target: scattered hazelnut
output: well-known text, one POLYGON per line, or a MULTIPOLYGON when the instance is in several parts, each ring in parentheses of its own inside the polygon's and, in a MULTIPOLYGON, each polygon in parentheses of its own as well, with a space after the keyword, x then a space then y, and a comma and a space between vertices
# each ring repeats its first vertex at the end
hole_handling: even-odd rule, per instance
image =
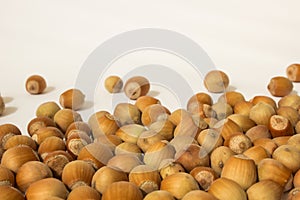
POLYGON ((26 91, 31 94, 40 94, 44 91, 47 86, 45 79, 42 76, 38 75, 33 75, 29 77, 26 81, 26 91))
POLYGON ((229 78, 226 73, 222 72, 224 71, 217 70, 213 70, 209 72, 208 72, 205 77, 204 80, 204 85, 209 92, 216 93, 220 93, 225 91, 229 84, 229 78))
POLYGON ((84 103, 85 95, 78 89, 72 89, 74 88, 67 90, 60 95, 59 101, 60 105, 64 108, 68 108, 73 110, 77 110, 81 108, 84 103))
POLYGON ((131 99, 132 100, 136 100, 138 97, 146 95, 149 92, 150 86, 149 80, 144 77, 140 76, 136 76, 127 80, 124 87, 124 91, 127 97, 131 99))
POLYGON ((291 81, 287 78, 286 77, 276 76, 278 77, 273 77, 270 81, 267 87, 267 88, 271 94, 272 95, 278 97, 282 97, 287 95, 290 94, 293 89, 293 85, 291 81))
POLYGON ((117 76, 110 76, 106 78, 104 84, 106 90, 110 93, 117 93, 121 91, 123 86, 123 82, 121 78, 117 76))
POLYGON ((286 73, 289 80, 295 82, 300 82, 300 64, 292 64, 288 66, 286 70, 286 73))

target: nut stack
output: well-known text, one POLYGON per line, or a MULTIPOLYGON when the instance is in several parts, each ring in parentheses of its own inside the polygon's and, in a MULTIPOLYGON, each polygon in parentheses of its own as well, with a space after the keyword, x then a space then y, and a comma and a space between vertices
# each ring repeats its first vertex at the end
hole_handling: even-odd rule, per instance
MULTIPOLYGON (((159 199, 174 200, 178 199, 189 200, 197 199, 216 200, 245 200, 270 199, 275 200, 286 199, 291 200, 300 199, 300 96, 291 93, 294 82, 300 81, 300 65, 296 64, 287 67, 287 77, 273 77, 267 87, 271 95, 281 98, 277 101, 266 95, 258 95, 248 100, 239 91, 228 91, 229 79, 228 75, 219 70, 210 71, 203 81, 208 92, 202 91, 190 97, 186 107, 172 111, 158 99, 148 95, 151 83, 144 77, 139 76, 130 78, 124 85, 124 93, 131 101, 119 103, 112 111, 100 110, 92 114, 87 122, 82 121, 80 113, 85 97, 83 92, 75 88, 67 90, 59 96, 59 103, 51 101, 43 103, 36 108, 36 117, 28 121, 27 133, 22 134, 18 126, 10 123, 0 125, 0 200, 66 199, 71 200, 83 199, 104 200, 118 199, 127 200, 150 200, 159 199), (214 102, 210 93, 220 93, 219 98, 214 102)), ((105 87, 109 93, 122 92, 123 82, 118 76, 110 76, 105 81, 105 87)))

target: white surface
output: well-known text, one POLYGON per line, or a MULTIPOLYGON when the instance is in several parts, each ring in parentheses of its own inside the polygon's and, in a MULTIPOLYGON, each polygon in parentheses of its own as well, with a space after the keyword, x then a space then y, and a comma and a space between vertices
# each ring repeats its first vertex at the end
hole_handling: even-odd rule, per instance
MULTIPOLYGON (((185 1, 163 0, 146 1, 136 0, 127 1, 115 0, 110 1, 56 0, 50 1, 38 0, 0 0, 0 91, 6 102, 6 112, 0 118, 0 123, 15 123, 25 134, 27 124, 34 116, 35 110, 40 103, 51 100, 58 101, 59 94, 65 90, 74 86, 80 67, 91 52, 103 42, 115 35, 128 31, 141 28, 160 28, 172 30, 185 35, 199 44, 206 51, 218 68, 226 72, 230 77, 232 87, 244 94, 247 99, 259 94, 269 95, 266 86, 270 78, 277 75, 285 75, 285 69, 290 63, 300 62, 300 17, 299 12, 300 2, 295 0, 287 1, 272 0, 260 1, 256 0, 247 2, 243 1, 205 1, 195 0, 185 1), (24 87, 25 79, 32 74, 40 74, 45 77, 49 86, 45 94, 34 96, 27 94, 24 87)), ((117 62, 118 65, 127 66, 136 66, 142 59, 144 63, 151 62, 153 54, 143 54, 129 56, 117 62)), ((103 89, 99 79, 99 95, 95 93, 94 110, 103 109, 110 105, 111 98, 103 89)), ((161 91, 157 97, 172 110, 179 105, 175 102, 170 102, 168 95, 175 95, 161 91)), ((300 89, 300 84, 295 84, 295 91, 300 89)), ((160 58, 162 62, 168 60, 167 56, 160 58)), ((173 63, 179 65, 180 60, 173 63)))

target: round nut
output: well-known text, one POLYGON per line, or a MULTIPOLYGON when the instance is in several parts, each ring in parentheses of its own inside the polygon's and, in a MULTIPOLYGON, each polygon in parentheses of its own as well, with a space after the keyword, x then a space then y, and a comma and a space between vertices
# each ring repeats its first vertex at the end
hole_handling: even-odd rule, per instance
POLYGON ((267 88, 271 94, 272 95, 278 97, 282 97, 287 95, 290 94, 293 89, 293 85, 291 81, 287 78, 286 77, 276 76, 278 77, 273 77, 270 81, 267 87, 267 88))
POLYGON ((300 64, 292 64, 288 66, 286 70, 286 73, 289 80, 295 82, 300 82, 300 64))
POLYGON ((225 91, 229 84, 229 78, 226 73, 222 72, 224 71, 217 70, 213 70, 209 72, 208 72, 205 77, 204 80, 204 85, 206 89, 210 92, 215 93, 220 93, 225 91))
POLYGON ((72 89, 74 88, 67 90, 60 95, 59 101, 60 105, 64 108, 68 108, 70 109, 77 110, 81 108, 84 103, 85 95, 78 89, 72 89))
POLYGON ((104 84, 105 89, 110 93, 117 93, 121 91, 123 86, 123 82, 121 78, 117 76, 110 76, 106 78, 104 84))
POLYGON ((150 86, 149 80, 144 77, 140 76, 136 76, 127 80, 124 87, 124 91, 127 97, 131 99, 132 100, 136 100, 138 97, 146 95, 149 92, 150 86))
POLYGON ((47 86, 46 81, 42 76, 38 75, 31 75, 26 81, 25 88, 26 86, 26 91, 31 94, 40 94, 44 91, 47 86))

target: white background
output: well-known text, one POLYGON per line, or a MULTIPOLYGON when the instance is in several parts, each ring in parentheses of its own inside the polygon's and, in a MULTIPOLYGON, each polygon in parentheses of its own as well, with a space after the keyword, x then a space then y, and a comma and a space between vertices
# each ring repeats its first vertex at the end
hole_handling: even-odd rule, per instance
MULTIPOLYGON (((183 34, 198 43, 208 54, 218 68, 224 71, 229 75, 231 82, 230 87, 242 92, 248 100, 255 95, 269 95, 266 87, 271 77, 279 75, 285 76, 285 68, 292 63, 300 63, 300 16, 299 12, 300 2, 296 0, 284 1, 274 0, 232 1, 213 1, 191 0, 187 1, 161 0, 144 1, 140 0, 123 1, 119 0, 102 1, 86 0, 0 0, 0 91, 6 102, 6 111, 0 118, 0 124, 7 123, 14 123, 26 134, 27 123, 35 116, 35 110, 40 103, 51 100, 58 102, 59 94, 65 90, 74 86, 80 68, 91 52, 105 41, 120 33, 141 28, 157 28, 168 29, 183 34), (39 74, 45 77, 49 86, 44 94, 35 96, 29 95, 25 90, 24 84, 27 77, 32 74, 39 74)), ((100 81, 93 104, 86 105, 87 108, 93 106, 95 111, 99 109, 105 109, 111 97, 104 91, 100 81)), ((142 60, 151 63, 151 54, 139 54, 125 58, 117 64, 125 68, 130 65, 134 66, 142 60)), ((163 90, 156 96, 172 110, 176 108, 177 104, 169 101, 163 90)), ((296 93, 300 88, 300 84, 294 84, 296 93)), ((202 83, 200 79, 195 85, 199 84, 199 92, 202 83)), ((181 62, 176 60, 173 64, 177 65, 181 62)), ((118 68, 113 72, 118 74, 118 68)))

